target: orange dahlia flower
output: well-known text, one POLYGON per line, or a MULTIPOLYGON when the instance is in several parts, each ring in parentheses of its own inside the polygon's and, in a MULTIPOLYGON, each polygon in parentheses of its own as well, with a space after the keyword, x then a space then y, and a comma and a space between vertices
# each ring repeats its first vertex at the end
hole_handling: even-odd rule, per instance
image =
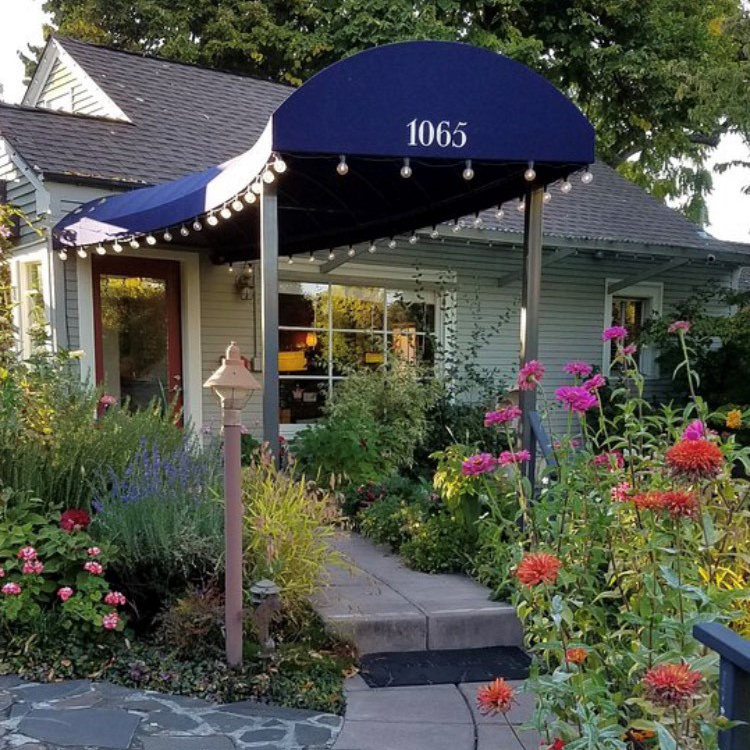
POLYGON ((571 647, 566 650, 565 655, 567 661, 574 664, 582 664, 586 659, 588 655, 588 650, 583 647, 571 647))
POLYGON ((529 587, 538 585, 540 583, 555 583, 562 564, 559 558, 550 553, 540 552, 524 553, 524 555, 516 571, 516 576, 521 583, 529 587))
POLYGON ((727 412, 725 424, 726 428, 737 430, 742 426, 742 411, 738 409, 732 409, 727 412))
POLYGON ((705 439, 696 440, 682 440, 667 450, 665 456, 668 466, 673 474, 695 480, 702 478, 707 478, 715 476, 720 472, 723 459, 723 453, 717 444, 705 439))
POLYGON ((507 712, 515 701, 515 694, 513 688, 502 678, 498 678, 487 685, 478 689, 476 698, 478 707, 481 713, 488 715, 507 712))
POLYGON ((631 498, 635 506, 640 510, 651 510, 660 509, 662 506, 662 502, 661 493, 657 490, 650 490, 638 493, 631 498))
POLYGON ((686 664, 678 663, 664 663, 654 667, 645 674, 643 681, 649 699, 660 706, 677 706, 683 703, 694 694, 703 678, 702 672, 691 670, 686 664))

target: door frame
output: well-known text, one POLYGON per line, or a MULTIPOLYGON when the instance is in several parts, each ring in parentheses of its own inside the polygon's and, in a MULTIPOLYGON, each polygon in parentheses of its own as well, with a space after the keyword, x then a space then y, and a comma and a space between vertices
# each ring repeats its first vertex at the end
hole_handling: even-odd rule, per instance
POLYGON ((101 256, 95 255, 91 260, 94 342, 94 363, 95 381, 99 386, 104 380, 103 328, 102 324, 100 279, 102 274, 152 278, 165 281, 167 316, 167 336, 168 346, 167 367, 170 397, 171 398, 175 388, 179 388, 176 409, 181 412, 184 405, 184 386, 182 344, 182 304, 180 263, 176 260, 168 260, 148 258, 101 256))

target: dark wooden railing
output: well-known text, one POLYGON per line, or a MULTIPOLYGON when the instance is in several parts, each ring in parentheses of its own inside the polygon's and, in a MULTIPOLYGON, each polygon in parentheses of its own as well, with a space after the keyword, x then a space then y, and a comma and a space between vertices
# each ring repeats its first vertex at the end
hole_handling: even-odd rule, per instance
POLYGON ((693 634, 696 639, 718 653, 720 657, 719 699, 722 713, 728 720, 744 722, 736 727, 720 732, 719 737, 719 750, 750 750, 750 641, 719 623, 707 623, 694 626, 693 634))

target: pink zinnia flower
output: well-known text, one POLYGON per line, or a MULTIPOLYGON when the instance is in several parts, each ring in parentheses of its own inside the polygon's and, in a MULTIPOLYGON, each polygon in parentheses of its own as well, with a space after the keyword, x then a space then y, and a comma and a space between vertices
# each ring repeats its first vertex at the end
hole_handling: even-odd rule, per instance
POLYGON ((87 561, 83 566, 86 571, 94 575, 101 575, 103 572, 103 566, 99 562, 93 561, 87 561))
POLYGON ((496 460, 490 453, 480 453, 469 457, 462 462, 462 473, 466 475, 476 475, 493 471, 496 465, 496 460))
POLYGON ((622 353, 627 356, 633 356, 637 351, 637 345, 633 344, 630 344, 622 348, 622 353))
POLYGON ((597 373, 582 383, 581 387, 590 392, 596 391, 598 389, 606 385, 606 379, 601 373, 597 373))
POLYGON ((106 408, 114 405, 117 403, 117 399, 115 396, 108 394, 103 394, 99 400, 99 403, 101 406, 106 408))
POLYGON ((42 562, 38 560, 34 560, 30 561, 26 561, 23 566, 22 571, 23 575, 41 575, 44 570, 44 566, 42 562))
POLYGON ((593 366, 585 361, 569 361, 564 367, 565 372, 585 378, 589 377, 593 371, 593 366))
POLYGON ((102 626, 106 629, 111 630, 115 630, 119 623, 120 619, 119 615, 115 612, 111 612, 103 617, 102 622, 102 626))
POLYGON ((71 598, 74 594, 74 590, 71 587, 65 586, 58 589, 57 595, 60 600, 64 602, 71 598))
POLYGON ((617 450, 609 452, 604 452, 599 454, 594 457, 593 462, 595 466, 609 466, 610 470, 614 470, 616 468, 620 469, 624 468, 624 458, 621 452, 617 450))
POLYGON ((21 588, 19 584, 15 582, 9 582, 4 584, 1 590, 4 595, 21 595, 21 588))
POLYGON ((675 707, 683 705, 695 694, 703 679, 702 672, 690 669, 687 664, 677 663, 664 663, 654 667, 647 672, 642 681, 645 686, 648 698, 658 705, 668 707, 675 707))
POLYGON ((678 320, 669 325, 668 329, 668 333, 672 334, 682 332, 684 335, 690 331, 691 325, 690 321, 682 320, 678 320))
POLYGON ((6 577, 5 576, 5 571, 1 566, 0 568, 0 578, 6 577))
POLYGON ((96 546, 92 546, 94 547, 89 547, 87 550, 87 554, 90 556, 95 557, 101 555, 101 549, 96 546))
POLYGON ((127 601, 125 596, 121 593, 117 591, 109 591, 104 597, 104 603, 115 606, 121 605, 125 605, 127 601))
POLYGON ((522 390, 534 390, 545 374, 545 367, 537 360, 531 360, 520 369, 517 380, 518 387, 522 390))
POLYGON ((602 333, 602 339, 604 342, 619 339, 625 339, 628 334, 627 328, 623 326, 612 326, 605 329, 602 333))
POLYGON ((598 402, 597 398, 584 387, 580 386, 564 386, 556 389, 555 393, 556 399, 566 405, 568 409, 581 413, 596 406, 598 402))
POLYGON ((25 546, 18 551, 18 557, 25 561, 32 561, 36 559, 38 555, 36 550, 31 546, 25 546))
POLYGON ((613 501, 624 502, 630 498, 631 485, 626 481, 618 484, 610 490, 611 498, 613 501))
POLYGON ((530 452, 525 449, 515 451, 515 452, 508 450, 501 452, 498 458, 497 463, 502 466, 504 466, 530 460, 530 452))
POLYGON ((693 419, 688 425, 682 433, 682 440, 700 440, 707 436, 707 431, 706 426, 702 420, 698 419, 693 419))
POLYGON ((520 408, 516 406, 508 406, 494 411, 490 411, 485 414, 484 423, 485 426, 490 426, 496 424, 504 424, 514 420, 520 418, 522 413, 520 408))

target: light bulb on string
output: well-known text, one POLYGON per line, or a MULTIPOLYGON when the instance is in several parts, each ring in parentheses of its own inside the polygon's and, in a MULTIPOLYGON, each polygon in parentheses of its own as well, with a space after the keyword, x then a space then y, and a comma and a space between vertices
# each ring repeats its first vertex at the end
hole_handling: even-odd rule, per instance
POLYGON ((231 211, 228 206, 224 206, 220 211, 220 216, 226 220, 231 219, 232 215, 231 211))
POLYGON ((520 212, 524 212, 525 210, 526 205, 524 199, 519 199, 519 201, 517 205, 517 211, 520 212))
POLYGON ((98 244, 96 248, 96 250, 97 254, 101 255, 105 255, 106 254, 106 250, 104 246, 102 244, 98 244))
POLYGON ((536 172, 534 168, 534 161, 528 161, 528 166, 524 173, 524 179, 529 182, 533 182, 536 178, 536 172))
POLYGON ((242 202, 239 198, 235 198, 232 202, 231 205, 232 209, 237 213, 241 212, 244 208, 244 206, 242 202))
POLYGON ((370 254, 374 254, 376 252, 377 248, 375 242, 371 242, 368 247, 368 251, 370 254))
POLYGON ((148 245, 153 246, 155 245, 157 241, 155 237, 151 234, 150 234, 146 236, 146 241, 148 245))
POLYGON ((333 249, 331 249, 328 254, 328 256, 327 256, 329 261, 333 261, 335 258, 335 253, 333 249))
POLYGON ((403 161, 403 165, 400 170, 400 174, 402 178, 407 179, 412 176, 412 169, 410 165, 410 159, 406 156, 403 161))
POLYGON ((566 180, 562 182, 560 189, 563 194, 570 194, 572 190, 572 184, 567 180, 566 180))
POLYGON ((292 265, 294 263, 293 256, 290 254, 287 261, 288 265, 292 265))
POLYGON ((213 227, 217 225, 218 223, 218 217, 212 212, 207 215, 206 221, 208 225, 213 227))
POLYGON ((78 256, 84 260, 87 256, 87 251, 82 247, 77 250, 77 252, 78 256))
POLYGON ((287 169, 287 164, 280 155, 276 154, 273 160, 271 165, 274 171, 279 174, 283 174, 287 169))
POLYGON ((231 274, 235 273, 234 272, 233 263, 230 262, 228 265, 228 272, 231 274))
POLYGON ((119 241, 115 241, 112 246, 113 251, 116 253, 121 253, 123 249, 121 243, 120 245, 119 241))
POLYGON ((543 197, 543 202, 546 204, 550 202, 552 198, 551 194, 547 191, 545 191, 543 197))
POLYGON ((459 223, 458 219, 456 219, 452 227, 452 233, 456 233, 460 232, 461 227, 459 223))
POLYGON ((591 184, 594 178, 593 174, 587 168, 581 176, 581 182, 586 185, 591 184))
POLYGON ((495 216, 497 219, 501 219, 505 216, 505 212, 501 206, 498 206, 495 212, 495 216))
POLYGON ((133 250, 139 249, 140 245, 139 241, 134 237, 129 241, 129 245, 133 250))
POLYGON ((429 236, 433 240, 438 238, 439 234, 439 233, 435 225, 433 225, 432 229, 429 236))
POLYGON ((275 175, 273 171, 267 168, 262 174, 262 180, 267 184, 272 184, 275 180, 275 175))
POLYGON ((349 167, 346 161, 346 156, 342 154, 339 158, 339 162, 336 168, 337 173, 341 176, 343 176, 347 174, 349 170, 349 167))
POLYGON ((417 243, 418 238, 415 232, 414 233, 413 231, 408 240, 409 244, 413 245, 417 243))
POLYGON ((172 233, 168 230, 166 230, 163 234, 163 240, 166 242, 171 242, 173 238, 173 237, 172 233))
POLYGON ((59 257, 61 261, 66 261, 68 257, 68 253, 64 250, 60 250, 58 254, 58 258, 59 257))
POLYGON ((262 182, 259 180, 255 180, 251 185, 250 189, 257 197, 262 191, 262 182))
POLYGON ((193 222, 192 226, 193 230, 197 232, 201 231, 203 227, 201 222, 196 218, 193 222))
POLYGON ((479 214, 478 212, 477 212, 472 222, 474 228, 479 228, 482 226, 483 222, 482 218, 479 214))
POLYGON ((315 261, 315 257, 313 252, 310 252, 308 260, 309 263, 313 263, 315 261))
POLYGON ((464 180, 469 181, 474 178, 474 171, 472 167, 472 159, 467 159, 465 163, 465 167, 462 174, 464 180))
POLYGON ((354 257, 356 253, 356 252, 353 246, 351 244, 348 249, 347 254, 350 257, 354 257))
POLYGON ((392 236, 388 242, 388 248, 392 250, 396 249, 397 245, 397 240, 393 237, 392 236))
POLYGON ((180 236, 185 237, 189 236, 189 229, 184 225, 182 225, 179 231, 180 231, 180 236))
POLYGON ((252 205, 256 202, 257 198, 254 192, 250 189, 248 189, 243 196, 244 200, 248 205, 252 205))

